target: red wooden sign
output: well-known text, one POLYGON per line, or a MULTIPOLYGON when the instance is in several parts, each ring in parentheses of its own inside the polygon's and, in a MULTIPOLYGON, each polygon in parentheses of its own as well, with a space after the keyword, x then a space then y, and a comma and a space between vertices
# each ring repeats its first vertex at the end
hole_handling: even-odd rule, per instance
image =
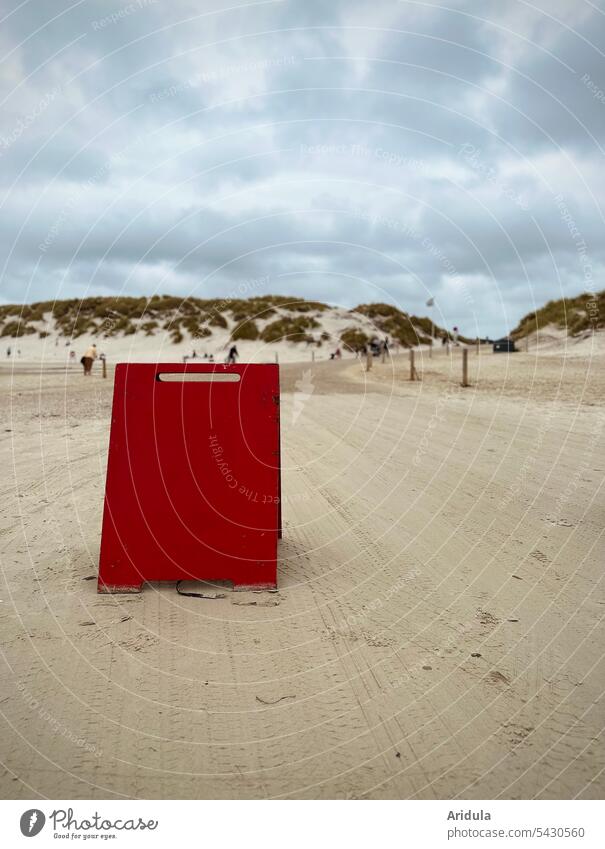
POLYGON ((146 581, 225 580, 233 582, 235 589, 276 587, 277 539, 281 534, 279 397, 279 366, 271 364, 186 364, 121 364, 116 367, 98 583, 99 592, 139 592, 146 581))

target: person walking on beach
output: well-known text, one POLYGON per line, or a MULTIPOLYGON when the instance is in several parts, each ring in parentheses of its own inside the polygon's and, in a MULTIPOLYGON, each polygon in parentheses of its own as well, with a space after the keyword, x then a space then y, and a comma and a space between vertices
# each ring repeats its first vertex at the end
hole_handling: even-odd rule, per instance
POLYGON ((230 349, 228 354, 227 361, 228 364, 235 364, 238 356, 239 356, 237 348, 234 344, 230 349))
POLYGON ((92 368, 93 363, 97 356, 96 344, 93 343, 86 351, 82 357, 81 362, 83 366, 84 371, 84 375, 87 376, 91 374, 92 368))

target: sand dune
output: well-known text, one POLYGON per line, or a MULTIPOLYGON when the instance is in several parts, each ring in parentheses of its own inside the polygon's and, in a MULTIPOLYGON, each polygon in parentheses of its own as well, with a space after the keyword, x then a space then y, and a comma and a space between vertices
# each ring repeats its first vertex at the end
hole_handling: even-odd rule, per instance
POLYGON ((407 354, 365 371, 359 360, 283 366, 284 531, 278 593, 240 593, 207 600, 177 596, 173 585, 149 586, 139 596, 97 596, 96 581, 112 380, 83 379, 79 370, 2 367, 1 457, 5 474, 2 492, 0 637, 2 641, 2 792, 6 798, 220 798, 603 798, 605 753, 598 740, 604 711, 603 608, 604 356, 469 355, 472 387, 460 389, 460 352, 416 355, 421 382, 409 382, 407 354))
MULTIPOLYGON (((24 363, 64 364, 70 362, 70 354, 74 351, 76 365, 86 349, 93 343, 106 355, 108 363, 127 362, 180 362, 195 351, 198 357, 213 356, 217 362, 223 362, 229 349, 233 345, 232 334, 238 324, 227 309, 220 313, 226 323, 226 327, 212 326, 210 337, 195 337, 185 326, 180 328, 182 341, 174 343, 170 330, 159 327, 149 336, 141 329, 145 316, 132 320, 134 332, 130 334, 118 333, 108 336, 99 331, 83 333, 74 337, 63 333, 49 312, 44 321, 32 321, 30 326, 47 335, 40 339, 38 332, 17 337, 3 336, 4 349, 0 351, 0 361, 19 364, 24 363)), ((276 356, 281 363, 311 360, 313 354, 317 360, 325 360, 338 348, 344 349, 340 336, 345 330, 352 327, 366 335, 368 339, 384 336, 375 322, 363 314, 338 307, 327 306, 322 310, 313 310, 308 314, 318 324, 309 335, 316 342, 296 342, 287 336, 266 344, 261 338, 253 340, 238 339, 235 343, 243 360, 247 362, 275 362, 276 356)), ((256 323, 261 329, 277 319, 300 318, 301 314, 277 306, 271 316, 256 318, 256 323)), ((5 317, 9 323, 14 317, 5 317)))

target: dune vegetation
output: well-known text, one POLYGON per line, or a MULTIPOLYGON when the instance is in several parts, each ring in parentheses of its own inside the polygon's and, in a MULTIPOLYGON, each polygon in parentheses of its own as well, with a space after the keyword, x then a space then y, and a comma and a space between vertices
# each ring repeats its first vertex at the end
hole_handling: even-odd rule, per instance
MULTIPOLYGON (((340 344, 351 350, 360 350, 375 337, 388 339, 406 348, 430 344, 433 328, 431 318, 410 314, 391 304, 379 303, 362 304, 350 310, 294 296, 266 295, 247 298, 183 298, 172 295, 155 295, 151 297, 93 297, 19 305, 12 304, 0 306, 0 337, 18 338, 35 334, 42 339, 53 333, 68 340, 85 335, 104 339, 140 334, 146 336, 165 335, 175 345, 189 340, 204 339, 225 331, 232 341, 261 341, 267 344, 282 342, 307 345, 340 344)), ((593 316, 603 316, 604 292, 597 296, 582 295, 577 298, 550 302, 541 309, 524 317, 512 335, 517 338, 549 324, 566 327, 573 336, 593 326, 602 326, 602 321, 595 323, 593 316)), ((448 331, 435 324, 434 337, 437 342, 449 337, 448 331)), ((460 341, 470 343, 475 341, 459 335, 460 341)))
POLYGON ((577 336, 605 326, 605 289, 597 293, 584 293, 573 298, 564 298, 547 302, 543 307, 524 316, 511 334, 512 338, 517 339, 536 332, 548 326, 555 326, 562 329, 566 329, 569 336, 577 336))

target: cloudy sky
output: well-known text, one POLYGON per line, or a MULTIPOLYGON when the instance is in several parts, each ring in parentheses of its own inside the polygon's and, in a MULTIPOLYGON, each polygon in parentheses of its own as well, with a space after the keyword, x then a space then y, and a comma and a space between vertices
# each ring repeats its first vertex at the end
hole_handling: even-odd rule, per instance
POLYGON ((605 5, 602 0, 450 0, 446 5, 412 0, 223 0, 78 0, 4 0, 0 6, 0 151, 2 267, 1 302, 20 302, 98 294, 229 296, 285 292, 347 306, 385 300, 417 314, 426 314, 425 300, 434 296, 438 321, 469 334, 504 333, 524 314, 549 299, 602 288, 605 248, 603 212, 605 120, 605 5))

